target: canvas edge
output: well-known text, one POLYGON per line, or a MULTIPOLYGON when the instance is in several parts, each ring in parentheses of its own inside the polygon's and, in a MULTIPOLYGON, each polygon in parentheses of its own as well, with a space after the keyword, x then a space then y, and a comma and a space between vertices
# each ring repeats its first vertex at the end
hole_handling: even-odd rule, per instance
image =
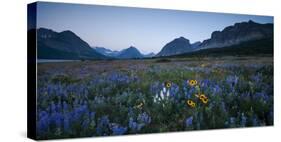
POLYGON ((36 51, 36 27, 37 21, 36 23, 37 17, 37 2, 35 2, 27 5, 27 137, 33 139, 37 139, 36 136, 36 99, 36 71, 37 73, 36 66, 36 56, 37 58, 36 51))

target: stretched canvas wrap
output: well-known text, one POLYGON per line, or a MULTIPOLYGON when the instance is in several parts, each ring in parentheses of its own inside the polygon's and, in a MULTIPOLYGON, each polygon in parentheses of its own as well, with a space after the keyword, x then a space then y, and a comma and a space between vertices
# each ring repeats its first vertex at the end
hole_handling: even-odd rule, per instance
POLYGON ((49 139, 108 136, 201 130, 266 126, 272 126, 274 121, 273 100, 273 16, 264 16, 218 13, 155 9, 76 4, 41 2, 36 2, 28 5, 28 137, 35 139, 49 139))

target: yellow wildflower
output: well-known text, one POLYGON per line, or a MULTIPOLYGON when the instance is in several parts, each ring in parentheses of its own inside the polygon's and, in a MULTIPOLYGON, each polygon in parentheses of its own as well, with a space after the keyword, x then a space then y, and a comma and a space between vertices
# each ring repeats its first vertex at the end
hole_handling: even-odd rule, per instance
POLYGON ((143 105, 143 103, 141 103, 135 107, 137 107, 137 108, 141 109, 143 105))
POLYGON ((194 86, 197 85, 197 81, 195 80, 189 80, 188 83, 190 86, 194 86))
POLYGON ((201 101, 205 104, 209 103, 208 102, 208 98, 202 98, 201 101))
POLYGON ((199 98, 200 100, 208 98, 203 94, 200 94, 199 98))
POLYGON ((166 81, 165 83, 165 87, 170 88, 172 84, 171 83, 170 81, 166 81))
POLYGON ((194 102, 191 100, 187 100, 187 104, 191 107, 194 108, 196 106, 195 102, 194 102))

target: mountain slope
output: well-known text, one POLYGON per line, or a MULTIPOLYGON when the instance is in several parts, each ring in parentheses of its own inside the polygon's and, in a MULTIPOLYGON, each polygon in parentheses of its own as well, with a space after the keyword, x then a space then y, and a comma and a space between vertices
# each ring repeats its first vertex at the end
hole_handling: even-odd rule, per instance
POLYGON ((189 40, 183 37, 178 37, 180 38, 177 38, 170 42, 165 45, 162 49, 156 56, 169 56, 183 53, 188 52, 193 50, 192 46, 191 45, 189 40))
POLYGON ((224 47, 239 44, 243 42, 254 40, 269 38, 273 38, 273 24, 262 24, 256 23, 250 20, 251 21, 246 22, 236 23, 232 26, 229 26, 225 28, 221 31, 216 31, 212 33, 211 38, 203 41, 199 49, 215 48, 220 47, 224 47))
POLYGON ((273 48, 273 39, 271 38, 267 38, 265 39, 253 40, 241 43, 241 44, 234 45, 225 47, 217 48, 212 48, 204 49, 188 53, 178 55, 170 56, 173 57, 184 57, 203 56, 207 56, 205 57, 212 56, 218 57, 221 56, 242 56, 261 55, 270 55, 272 56, 274 51, 273 48))
POLYGON ((41 28, 37 30, 37 45, 38 59, 104 59, 107 57, 92 49, 89 45, 74 33, 70 31, 56 32, 49 29, 41 28))
POLYGON ((112 57, 116 57, 121 53, 118 51, 113 51, 109 49, 102 47, 93 47, 93 50, 94 48, 97 52, 106 56, 112 57))
POLYGON ((143 56, 138 49, 132 46, 130 46, 130 47, 121 51, 120 52, 120 53, 117 57, 121 59, 128 59, 139 58, 143 58, 143 56))
POLYGON ((149 58, 154 57, 156 55, 152 52, 144 55, 143 54, 144 57, 149 58))
POLYGON ((192 44, 190 44, 189 40, 184 38, 184 37, 177 38, 170 42, 165 45, 162 49, 156 56, 156 57, 177 55, 192 52, 194 52, 205 49, 213 48, 230 47, 234 45, 238 45, 245 42, 258 40, 265 39, 273 39, 273 24, 262 24, 256 23, 250 20, 250 21, 246 22, 236 23, 234 25, 226 27, 221 31, 215 31, 211 34, 211 38, 203 41, 202 43, 200 42, 196 42, 192 44))

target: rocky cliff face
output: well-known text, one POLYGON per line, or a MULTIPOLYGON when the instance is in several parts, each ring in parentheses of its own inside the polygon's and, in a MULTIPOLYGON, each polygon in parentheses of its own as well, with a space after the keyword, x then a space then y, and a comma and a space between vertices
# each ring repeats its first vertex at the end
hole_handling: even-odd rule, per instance
POLYGON ((213 48, 223 47, 235 45, 244 42, 252 40, 255 40, 267 38, 272 38, 273 36, 273 24, 262 24, 256 23, 251 20, 247 22, 237 23, 232 26, 227 27, 221 31, 214 31, 212 34, 210 39, 204 40, 198 49, 202 49, 213 48))
POLYGON ((167 56, 179 54, 191 51, 193 50, 192 45, 191 45, 189 40, 183 37, 178 37, 180 38, 177 38, 170 42, 165 45, 162 49, 156 56, 167 56))

